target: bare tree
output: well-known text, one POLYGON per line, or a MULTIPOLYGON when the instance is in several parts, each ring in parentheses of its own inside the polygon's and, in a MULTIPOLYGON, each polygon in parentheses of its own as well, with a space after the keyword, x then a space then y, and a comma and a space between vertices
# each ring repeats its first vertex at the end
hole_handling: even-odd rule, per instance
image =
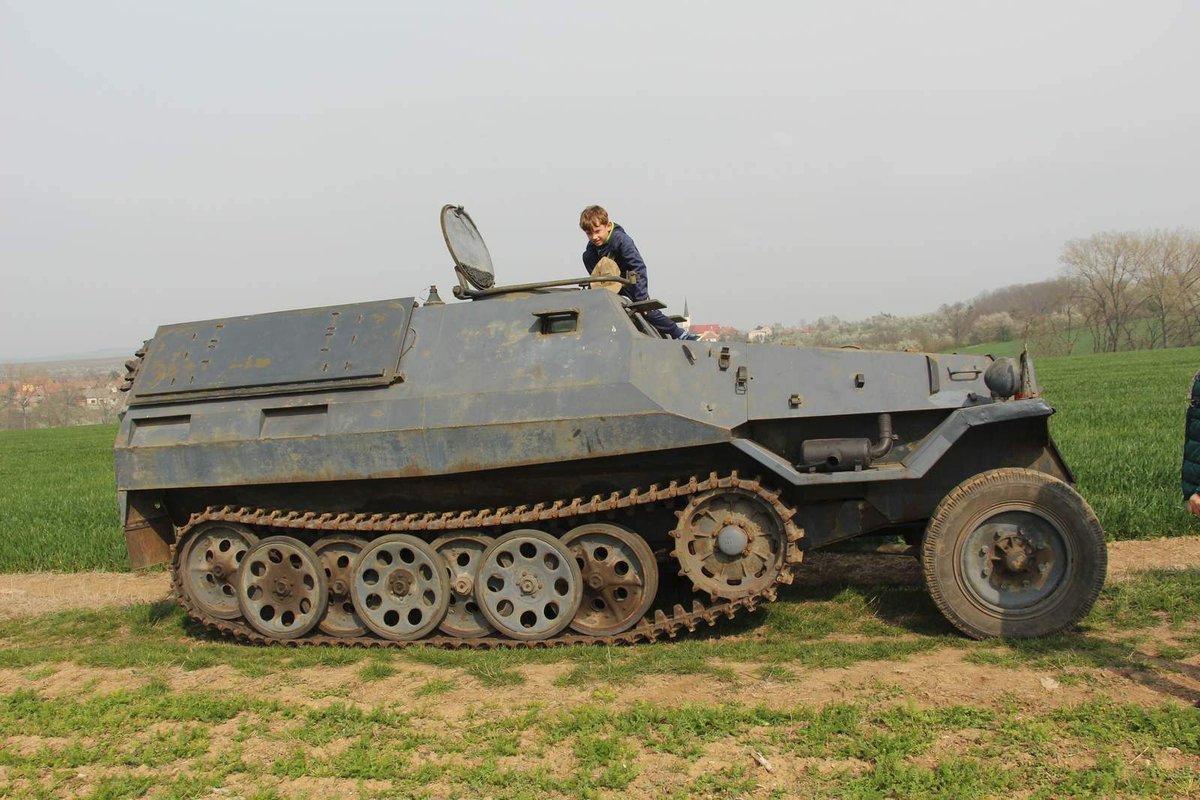
POLYGON ((1183 232, 1178 259, 1175 262, 1175 273, 1174 284, 1178 293, 1175 305, 1179 315, 1178 324, 1178 343, 1182 345, 1192 345, 1200 341, 1200 236, 1194 232, 1183 232))
POLYGON ((975 318, 972 305, 957 302, 953 304, 944 304, 940 306, 937 312, 940 324, 945 333, 951 340, 951 346, 959 346, 967 343, 975 318))
POLYGON ((1139 264, 1138 283, 1142 290, 1144 307, 1149 317, 1149 323, 1146 327, 1146 340, 1150 349, 1171 346, 1174 330, 1179 321, 1178 304, 1180 300, 1178 286, 1178 262, 1182 253, 1184 238, 1179 232, 1156 231, 1146 235, 1144 240, 1145 256, 1139 264))
POLYGON ((57 427, 68 426, 74 423, 80 414, 80 402, 83 396, 78 390, 60 387, 46 393, 45 398, 39 406, 39 410, 46 424, 51 427, 57 427))
POLYGON ((1140 300, 1137 280, 1142 270, 1147 250, 1144 239, 1134 234, 1109 232, 1067 242, 1060 259, 1068 271, 1079 278, 1079 302, 1093 330, 1095 350, 1115 353, 1123 343, 1130 347, 1133 343, 1133 324, 1140 300))

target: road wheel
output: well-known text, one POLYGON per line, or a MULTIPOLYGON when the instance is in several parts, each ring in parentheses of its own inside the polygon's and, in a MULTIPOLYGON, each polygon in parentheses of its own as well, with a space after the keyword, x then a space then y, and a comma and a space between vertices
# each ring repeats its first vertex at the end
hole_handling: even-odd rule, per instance
POLYGON ((922 547, 923 574, 929 592, 941 612, 957 628, 971 638, 1029 638, 1053 634, 1074 625, 1090 611, 1105 581, 1107 550, 1100 523, 1089 505, 1071 486, 1052 476, 1028 469, 1008 468, 983 472, 961 483, 941 501, 928 523, 922 547))

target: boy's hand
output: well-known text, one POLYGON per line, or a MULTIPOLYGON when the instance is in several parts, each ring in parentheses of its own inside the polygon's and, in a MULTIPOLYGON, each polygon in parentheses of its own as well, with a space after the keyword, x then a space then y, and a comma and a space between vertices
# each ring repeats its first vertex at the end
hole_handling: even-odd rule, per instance
POLYGON ((1187 510, 1194 515, 1200 516, 1200 493, 1195 493, 1187 500, 1187 510))

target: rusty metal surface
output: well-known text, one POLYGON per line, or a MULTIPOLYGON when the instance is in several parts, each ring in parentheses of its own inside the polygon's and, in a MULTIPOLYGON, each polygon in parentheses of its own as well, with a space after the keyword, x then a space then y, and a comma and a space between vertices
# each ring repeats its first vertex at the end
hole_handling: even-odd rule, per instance
POLYGON ((124 533, 127 552, 131 567, 136 570, 164 563, 170 559, 171 547, 156 531, 148 527, 136 528, 127 527, 124 533))
POLYGON ((174 540, 174 530, 171 520, 155 494, 135 494, 131 497, 123 496, 124 534, 131 567, 136 570, 167 562, 171 557, 171 547, 174 540))
POLYGON ((177 599, 188 615, 208 628, 241 641, 258 644, 317 645, 388 647, 420 645, 452 649, 537 648, 574 644, 629 644, 652 641, 664 637, 675 638, 682 630, 693 631, 702 624, 715 625, 717 621, 775 599, 779 585, 793 582, 792 567, 803 558, 798 546, 805 532, 792 521, 796 511, 783 503, 779 494, 763 486, 759 481, 742 479, 735 473, 721 477, 714 473, 702 480, 694 476, 686 481, 586 499, 558 500, 517 507, 417 514, 339 514, 254 508, 209 508, 192 516, 175 549, 176 555, 185 549, 189 531, 206 523, 227 522, 273 531, 367 532, 388 533, 502 528, 506 526, 583 518, 590 514, 646 507, 721 489, 730 489, 755 497, 771 509, 784 526, 785 551, 775 582, 747 595, 706 605, 697 599, 688 610, 676 603, 669 611, 658 609, 631 629, 609 636, 566 634, 547 640, 524 641, 492 635, 470 639, 451 636, 433 636, 414 641, 391 640, 366 636, 338 637, 317 635, 285 640, 268 637, 239 620, 222 619, 206 614, 192 602, 180 579, 180 569, 173 570, 173 584, 177 599))

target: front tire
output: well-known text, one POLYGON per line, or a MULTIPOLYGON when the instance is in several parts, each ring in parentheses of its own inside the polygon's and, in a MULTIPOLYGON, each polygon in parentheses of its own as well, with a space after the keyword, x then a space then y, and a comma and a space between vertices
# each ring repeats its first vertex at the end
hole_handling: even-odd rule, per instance
POLYGON ((1074 625, 1092 609, 1106 576, 1107 549, 1100 523, 1090 506, 1069 484, 1049 475, 1029 469, 1007 468, 983 472, 959 484, 939 503, 928 523, 922 547, 923 576, 931 597, 947 620, 967 636, 977 639, 1000 637, 1019 639, 1051 635, 1074 625))

